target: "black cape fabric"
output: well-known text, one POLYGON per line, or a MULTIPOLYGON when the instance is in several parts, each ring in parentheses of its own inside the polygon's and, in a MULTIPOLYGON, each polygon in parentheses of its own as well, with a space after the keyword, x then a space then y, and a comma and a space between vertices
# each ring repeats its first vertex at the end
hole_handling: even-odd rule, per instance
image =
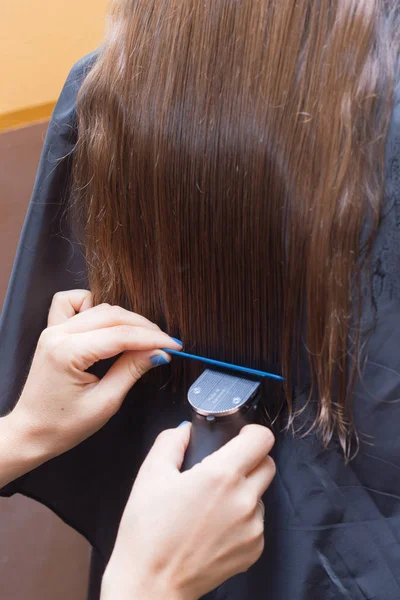
MULTIPOLYGON (((289 433, 278 434, 274 455, 277 465, 277 476, 266 496, 266 546, 262 559, 247 573, 236 577, 208 596, 209 600, 400 600, 400 361, 400 97, 398 93, 387 143, 386 164, 387 181, 385 207, 374 250, 373 302, 363 316, 363 328, 367 331, 366 364, 355 395, 355 421, 362 440, 356 459, 346 466, 338 444, 334 443, 325 451, 314 434, 301 439, 289 433)), ((0 414, 5 414, 15 405, 24 382, 40 331, 45 327, 48 309, 54 292, 85 286, 85 263, 65 217, 71 166, 70 156, 76 142, 75 107, 78 89, 96 57, 92 54, 76 65, 69 76, 51 121, 0 324, 0 414)), ((18 492, 40 500, 88 538, 104 561, 109 557, 122 511, 138 469, 158 432, 188 418, 188 409, 181 395, 163 389, 151 377, 133 388, 119 413, 97 434, 80 446, 4 488, 3 496, 18 492)))

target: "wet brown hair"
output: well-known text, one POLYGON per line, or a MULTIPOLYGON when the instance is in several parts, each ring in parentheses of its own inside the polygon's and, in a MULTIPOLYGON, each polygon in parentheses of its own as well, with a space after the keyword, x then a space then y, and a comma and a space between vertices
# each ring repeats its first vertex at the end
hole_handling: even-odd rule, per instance
POLYGON ((297 377, 300 346, 306 346, 311 370, 311 389, 319 397, 314 426, 327 444, 336 431, 346 453, 351 425, 351 393, 359 362, 362 270, 369 256, 380 215, 384 178, 383 161, 386 135, 392 105, 395 62, 398 51, 398 1, 362 0, 116 0, 111 3, 107 36, 96 63, 82 87, 77 108, 79 135, 73 166, 75 212, 83 230, 90 285, 97 301, 123 304, 157 322, 197 353, 258 368, 278 365, 287 380, 285 392, 290 424, 295 419, 296 407, 292 402, 292 379, 297 377), (367 221, 369 234, 361 238, 367 221))

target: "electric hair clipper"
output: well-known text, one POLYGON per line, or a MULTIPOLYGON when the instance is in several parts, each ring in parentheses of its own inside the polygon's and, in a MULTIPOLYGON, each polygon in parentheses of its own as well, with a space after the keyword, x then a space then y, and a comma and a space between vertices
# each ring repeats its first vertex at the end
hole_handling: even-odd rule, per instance
POLYGON ((192 429, 190 443, 186 453, 182 471, 188 470, 207 456, 216 451, 237 435, 245 425, 258 421, 259 410, 261 397, 261 381, 207 369, 202 374, 190 388, 188 394, 188 399, 192 409, 192 429))

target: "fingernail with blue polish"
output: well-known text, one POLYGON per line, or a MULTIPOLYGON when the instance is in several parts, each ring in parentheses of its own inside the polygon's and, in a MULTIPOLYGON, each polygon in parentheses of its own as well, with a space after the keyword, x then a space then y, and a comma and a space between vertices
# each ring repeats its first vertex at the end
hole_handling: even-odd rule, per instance
POLYGON ((151 358, 151 363, 153 367, 161 366, 169 364, 169 362, 164 356, 160 355, 156 355, 151 358))
POLYGON ((188 422, 190 421, 184 421, 177 427, 179 428, 184 426, 190 423, 188 422))
POLYGON ((182 341, 178 340, 177 338, 171 337, 171 339, 181 346, 183 347, 183 345, 182 341))

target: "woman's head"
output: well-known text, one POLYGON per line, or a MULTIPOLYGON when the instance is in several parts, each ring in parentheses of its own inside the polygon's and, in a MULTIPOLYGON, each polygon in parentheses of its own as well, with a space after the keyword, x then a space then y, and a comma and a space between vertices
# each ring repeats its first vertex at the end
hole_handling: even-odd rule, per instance
POLYGON ((371 0, 299 0, 114 0, 111 6, 108 33, 96 65, 86 79, 78 101, 79 141, 74 160, 74 197, 84 236, 91 288, 97 300, 124 304, 163 325, 195 352, 260 368, 278 364, 287 380, 286 399, 293 416, 291 380, 297 378, 299 349, 304 343, 309 356, 312 386, 319 399, 315 423, 327 443, 336 430, 345 448, 349 432, 351 388, 359 356, 359 317, 361 310, 361 268, 368 255, 379 218, 382 199, 384 142, 392 103, 394 67, 399 45, 395 25, 395 1, 371 0), (360 240, 367 220, 369 233, 362 247, 360 240))

